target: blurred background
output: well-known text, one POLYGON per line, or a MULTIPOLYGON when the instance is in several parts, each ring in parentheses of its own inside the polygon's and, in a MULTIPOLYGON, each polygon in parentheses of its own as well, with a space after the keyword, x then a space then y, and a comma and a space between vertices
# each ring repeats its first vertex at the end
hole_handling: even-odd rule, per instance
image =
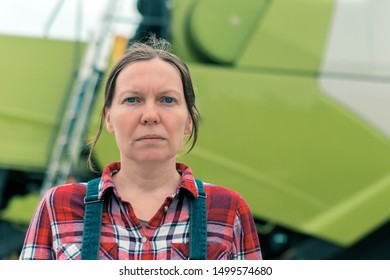
MULTIPOLYGON (((97 130, 106 73, 131 42, 144 40, 151 32, 170 41, 174 52, 188 64, 192 75, 201 116, 200 139, 191 154, 177 159, 189 164, 198 178, 239 191, 252 209, 265 259, 390 259, 390 109, 390 0, 138 0, 1 0, 0 8, 0 259, 17 259, 31 218, 43 194, 52 186, 74 181, 86 181, 99 175, 88 170, 86 163, 88 144, 97 130)), ((104 133, 94 152, 95 163, 99 172, 109 162, 119 160, 113 137, 104 133)))

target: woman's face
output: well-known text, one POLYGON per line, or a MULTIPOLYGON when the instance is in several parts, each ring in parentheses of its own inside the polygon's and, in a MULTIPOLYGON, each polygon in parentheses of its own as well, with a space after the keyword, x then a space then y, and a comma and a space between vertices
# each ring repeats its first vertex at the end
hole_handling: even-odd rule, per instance
POLYGON ((191 133, 192 121, 186 105, 180 73, 174 66, 160 59, 156 58, 151 60, 134 62, 126 66, 117 77, 114 96, 111 107, 105 109, 105 120, 108 131, 114 134, 121 154, 121 160, 131 160, 136 162, 159 161, 174 159, 183 145, 183 137, 191 133))

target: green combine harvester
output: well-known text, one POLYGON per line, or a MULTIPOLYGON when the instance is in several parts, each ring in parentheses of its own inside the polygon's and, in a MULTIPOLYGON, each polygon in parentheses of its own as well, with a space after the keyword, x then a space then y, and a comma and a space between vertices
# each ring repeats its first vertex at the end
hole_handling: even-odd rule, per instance
MULTIPOLYGON (((174 0, 169 10, 142 9, 143 18, 135 38, 141 38, 140 30, 154 30, 156 15, 162 18, 156 35, 170 39, 176 53, 188 63, 196 90, 198 107, 201 113, 200 137, 196 147, 189 155, 177 159, 189 164, 198 178, 237 190, 244 196, 253 211, 265 259, 390 259, 390 240, 388 232, 390 228, 390 93, 390 4, 384 1, 310 0, 174 0)), ((1 225, 22 236, 36 206, 43 184, 49 173, 48 166, 53 166, 53 151, 58 151, 58 139, 72 99, 70 94, 81 57, 88 54, 89 47, 85 43, 21 37, 0 36, 1 75, 0 130, 0 168, 1 225)), ((69 177, 84 181, 93 176, 85 167, 85 146, 97 130, 97 121, 103 97, 103 88, 96 82, 86 121, 87 125, 78 144, 78 161, 71 163, 69 177)), ((101 168, 110 162, 120 160, 113 136, 104 133, 96 149, 96 163, 101 168)), ((4 244, 11 235, 0 236, 0 252, 13 253, 4 244)), ((14 241, 16 252, 20 245, 20 238, 14 241)), ((99 72, 97 80, 101 80, 105 73, 99 72)), ((113 51, 120 49, 117 43, 112 46, 113 51)))

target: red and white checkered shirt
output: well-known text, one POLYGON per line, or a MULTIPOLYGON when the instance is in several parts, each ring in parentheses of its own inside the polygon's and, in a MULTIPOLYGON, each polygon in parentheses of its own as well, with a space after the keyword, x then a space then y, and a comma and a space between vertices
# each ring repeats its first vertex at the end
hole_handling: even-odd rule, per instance
MULTIPOLYGON (((189 255, 188 247, 189 237, 189 195, 198 196, 198 191, 190 168, 182 163, 177 163, 177 169, 182 175, 181 183, 174 194, 166 199, 154 216, 144 228, 137 218, 129 203, 121 200, 112 179, 112 175, 120 169, 120 162, 110 163, 104 170, 99 188, 99 198, 104 200, 104 204, 99 255, 99 259, 163 260, 188 259, 189 255)), ((86 191, 86 184, 71 184, 55 187, 50 189, 40 203, 28 229, 20 259, 81 259, 81 253, 84 207, 83 201, 86 191)), ((226 188, 205 183, 204 187, 207 194, 207 225, 208 259, 261 259, 261 251, 258 237, 252 215, 248 206, 242 197, 237 193, 226 188)))

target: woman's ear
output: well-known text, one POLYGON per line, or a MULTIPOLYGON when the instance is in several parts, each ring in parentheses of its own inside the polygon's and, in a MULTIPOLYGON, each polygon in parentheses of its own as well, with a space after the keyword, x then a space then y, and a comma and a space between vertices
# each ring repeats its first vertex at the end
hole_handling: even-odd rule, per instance
POLYGON ((186 124, 184 134, 186 135, 190 135, 192 131, 192 126, 193 124, 191 116, 189 114, 186 124))
POLYGON ((111 121, 110 114, 110 110, 109 108, 105 108, 104 115, 107 131, 110 133, 114 133, 114 129, 112 124, 111 121))

